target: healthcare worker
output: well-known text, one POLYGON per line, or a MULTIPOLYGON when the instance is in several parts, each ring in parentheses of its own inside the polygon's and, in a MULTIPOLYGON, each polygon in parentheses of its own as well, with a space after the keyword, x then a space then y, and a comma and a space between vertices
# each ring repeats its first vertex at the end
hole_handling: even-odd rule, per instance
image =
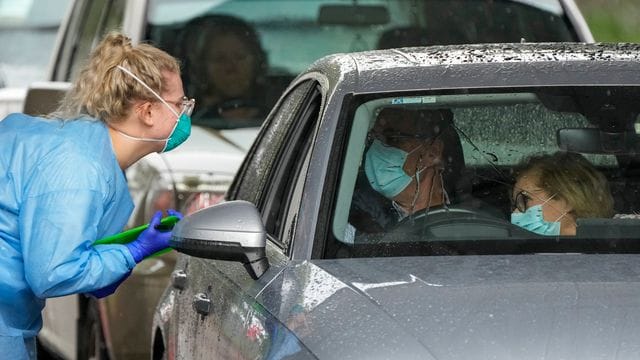
POLYGON ((184 97, 178 61, 167 53, 148 44, 132 45, 130 39, 121 34, 111 32, 97 46, 58 110, 47 119, 18 114, 8 115, 0 124, 0 357, 8 359, 36 359, 36 336, 42 325, 41 313, 46 298, 78 293, 91 293, 99 297, 112 293, 138 262, 157 251, 168 247, 170 233, 154 229, 162 214, 155 214, 148 229, 128 245, 92 245, 95 240, 122 231, 133 207, 123 170, 147 154, 172 150, 190 135, 190 116, 195 102, 184 97))

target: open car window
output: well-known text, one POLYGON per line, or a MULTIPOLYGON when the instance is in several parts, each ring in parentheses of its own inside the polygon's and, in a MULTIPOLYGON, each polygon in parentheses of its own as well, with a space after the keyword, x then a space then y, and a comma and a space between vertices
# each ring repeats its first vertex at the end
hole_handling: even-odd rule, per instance
POLYGON ((637 251, 640 231, 640 160, 637 155, 639 143, 637 125, 640 108, 636 101, 640 87, 539 87, 495 90, 491 89, 421 93, 356 96, 351 107, 351 132, 348 137, 336 199, 327 257, 388 256, 543 253, 548 252, 614 252, 637 251))
POLYGON ((192 119, 194 124, 220 129, 224 129, 259 126, 279 96, 295 75, 306 69, 314 61, 328 54, 387 48, 441 44, 519 42, 523 39, 532 42, 574 41, 578 39, 558 0, 532 1, 496 0, 429 0, 425 1, 405 0, 230 0, 226 1, 200 0, 150 0, 145 38, 179 58, 183 66, 183 81, 188 95, 198 100, 192 119))

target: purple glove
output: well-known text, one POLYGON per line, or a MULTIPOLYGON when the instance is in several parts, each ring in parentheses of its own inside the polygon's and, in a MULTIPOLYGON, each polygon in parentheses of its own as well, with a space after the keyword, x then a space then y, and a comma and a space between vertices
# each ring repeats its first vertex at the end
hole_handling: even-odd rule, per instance
MULTIPOLYGON (((166 248, 169 247, 169 240, 171 237, 171 231, 164 232, 156 229, 156 228, 160 223, 162 216, 162 211, 157 211, 152 218, 147 229, 146 229, 139 235, 137 239, 125 245, 132 255, 136 263, 138 263, 148 256, 166 248)), ((178 212, 170 209, 167 214, 175 216, 181 219, 182 215, 178 212)))
POLYGON ((125 274, 122 278, 113 283, 112 284, 91 292, 89 292, 89 294, 98 299, 108 296, 114 293, 120 284, 130 276, 131 272, 130 270, 129 272, 125 274))

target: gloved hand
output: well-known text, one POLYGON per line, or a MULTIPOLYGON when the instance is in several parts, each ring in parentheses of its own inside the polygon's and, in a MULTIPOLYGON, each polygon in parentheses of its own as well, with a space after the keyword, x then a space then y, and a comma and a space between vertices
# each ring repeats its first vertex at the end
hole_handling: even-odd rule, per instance
POLYGON ((120 279, 110 285, 104 287, 94 291, 88 293, 92 296, 98 299, 108 296, 114 293, 120 284, 130 276, 131 272, 130 270, 127 274, 126 274, 120 279))
POLYGON ((184 219, 183 218, 183 216, 180 212, 173 209, 168 209, 167 212, 168 215, 171 216, 175 216, 180 220, 184 219))
MULTIPOLYGON (((162 211, 157 211, 152 218, 147 229, 146 229, 139 235, 137 239, 125 245, 132 255, 136 263, 138 263, 148 256, 153 254, 158 251, 162 250, 169 247, 169 241, 171 237, 171 231, 165 231, 165 232, 155 229, 160 223, 162 216, 162 211)), ((174 210, 167 210, 168 214, 182 219, 182 214, 174 210)))

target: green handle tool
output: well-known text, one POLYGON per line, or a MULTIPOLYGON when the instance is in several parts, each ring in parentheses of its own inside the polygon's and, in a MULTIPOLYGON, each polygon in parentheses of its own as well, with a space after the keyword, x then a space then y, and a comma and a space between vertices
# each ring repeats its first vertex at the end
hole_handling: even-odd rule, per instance
MULTIPOLYGON (((114 234, 95 241, 93 245, 120 244, 126 244, 135 240, 141 232, 148 228, 149 224, 146 224, 129 229, 120 233, 114 234)), ((159 225, 155 228, 161 231, 168 231, 172 229, 175 224, 179 221, 179 218, 175 216, 167 216, 161 220, 159 225)), ((151 257, 159 256, 172 250, 171 247, 154 253, 151 257)))

